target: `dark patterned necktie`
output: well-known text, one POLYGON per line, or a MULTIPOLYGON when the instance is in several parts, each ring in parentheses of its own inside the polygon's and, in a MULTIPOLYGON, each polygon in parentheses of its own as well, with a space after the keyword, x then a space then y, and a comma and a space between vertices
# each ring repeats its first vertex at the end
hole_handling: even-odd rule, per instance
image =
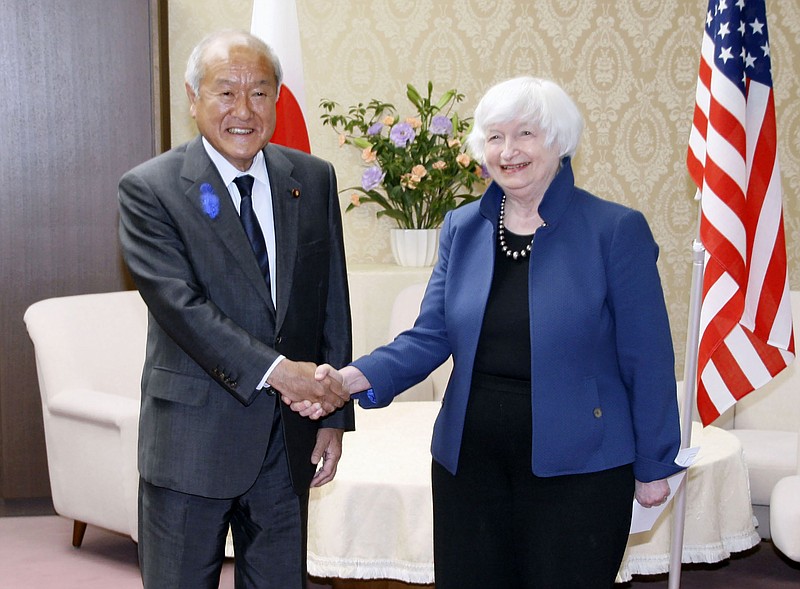
POLYGON ((251 175, 244 175, 233 179, 241 195, 240 214, 240 219, 250 243, 268 287, 270 287, 270 282, 269 261, 264 236, 253 208, 252 197, 252 190, 254 179, 251 175))

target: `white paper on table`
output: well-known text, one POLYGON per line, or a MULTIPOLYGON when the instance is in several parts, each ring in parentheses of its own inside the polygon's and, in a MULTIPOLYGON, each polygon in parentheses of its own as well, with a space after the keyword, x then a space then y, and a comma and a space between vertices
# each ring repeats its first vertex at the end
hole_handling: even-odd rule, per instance
MULTIPOLYGON (((670 495, 665 503, 657 507, 645 508, 634 499, 630 534, 634 534, 644 532, 651 530, 658 518, 672 500, 686 475, 687 470, 683 470, 667 478, 670 490, 670 495)), ((675 460, 677 465, 687 468, 695 462, 699 451, 699 447, 680 449, 675 460)))

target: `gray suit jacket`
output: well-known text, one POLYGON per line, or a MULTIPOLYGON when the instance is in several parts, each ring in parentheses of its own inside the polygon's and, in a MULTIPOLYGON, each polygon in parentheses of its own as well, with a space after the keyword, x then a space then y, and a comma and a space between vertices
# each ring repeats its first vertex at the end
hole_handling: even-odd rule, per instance
MULTIPOLYGON (((142 477, 150 483, 183 492, 218 498, 235 497, 249 488, 259 473, 269 440, 276 404, 275 397, 255 389, 266 370, 281 352, 289 359, 341 365, 349 363, 351 352, 350 312, 340 212, 334 170, 329 163, 298 151, 272 145, 263 149, 271 185, 276 235, 276 307, 272 301, 229 194, 199 137, 132 169, 119 181, 120 235, 124 258, 150 313, 146 358, 143 373, 139 441, 139 467, 142 477)), ((295 492, 306 493, 315 469, 309 460, 320 424, 301 417, 281 406, 286 446, 295 492)), ((353 429, 353 409, 351 404, 322 421, 323 426, 353 429)))

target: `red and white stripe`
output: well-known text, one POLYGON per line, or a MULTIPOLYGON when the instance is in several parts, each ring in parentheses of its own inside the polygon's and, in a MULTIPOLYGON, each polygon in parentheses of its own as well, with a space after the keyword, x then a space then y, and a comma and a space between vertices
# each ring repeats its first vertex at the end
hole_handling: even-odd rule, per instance
POLYGON ((270 45, 280 59, 284 76, 277 107, 277 124, 271 142, 310 152, 310 144, 304 112, 306 100, 298 20, 295 0, 254 0, 253 5, 251 32, 270 45))
POLYGON ((690 137, 687 165, 701 196, 700 238, 706 250, 698 361, 697 405, 702 422, 707 425, 747 394, 765 384, 793 360, 794 350, 785 240, 782 216, 782 194, 776 146, 776 124, 773 89, 753 80, 747 80, 747 96, 715 67, 713 41, 706 32, 703 39, 693 124, 690 137))

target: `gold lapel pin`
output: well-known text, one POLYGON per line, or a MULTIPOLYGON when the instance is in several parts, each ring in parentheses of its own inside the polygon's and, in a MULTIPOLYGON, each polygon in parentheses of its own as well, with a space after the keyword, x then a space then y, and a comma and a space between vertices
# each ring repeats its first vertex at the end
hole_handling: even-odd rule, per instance
POLYGON ((298 198, 300 197, 300 193, 299 189, 295 188, 294 187, 291 191, 291 194, 293 198, 298 198))

